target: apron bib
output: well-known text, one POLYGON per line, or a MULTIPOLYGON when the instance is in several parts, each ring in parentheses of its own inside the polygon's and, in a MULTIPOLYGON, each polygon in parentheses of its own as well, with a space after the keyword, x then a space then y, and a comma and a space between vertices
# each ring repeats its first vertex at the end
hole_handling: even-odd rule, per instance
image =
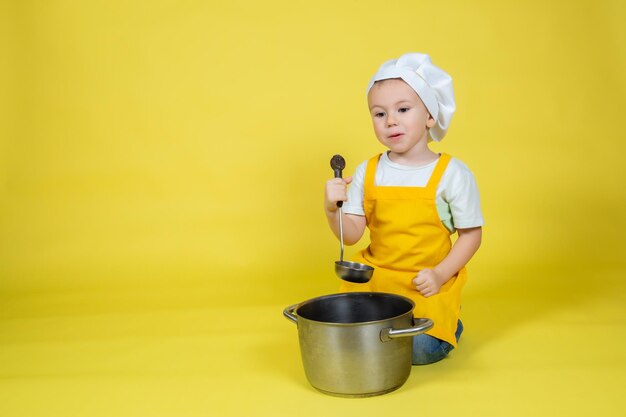
POLYGON ((354 261, 371 265, 375 270, 371 280, 367 284, 342 283, 339 291, 346 292, 367 291, 393 293, 407 297, 415 302, 414 317, 431 319, 435 322, 433 328, 425 333, 445 341, 456 347, 457 343, 455 336, 460 310, 461 291, 467 279, 466 269, 462 268, 458 273, 442 286, 438 294, 427 298, 421 295, 413 286, 412 281, 420 270, 427 268, 433 268, 445 258, 451 249, 450 233, 440 221, 435 202, 437 187, 451 157, 442 153, 426 187, 374 186, 375 175, 380 155, 371 158, 367 164, 364 185, 364 207, 367 225, 370 232, 370 245, 356 256, 354 261))

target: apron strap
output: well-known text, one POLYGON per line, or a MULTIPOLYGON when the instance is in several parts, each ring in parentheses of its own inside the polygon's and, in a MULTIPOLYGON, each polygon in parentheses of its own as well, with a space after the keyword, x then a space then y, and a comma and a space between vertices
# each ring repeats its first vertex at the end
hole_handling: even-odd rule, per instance
POLYGON ((374 189, 376 169, 377 169, 378 162, 382 154, 378 154, 368 160, 366 168, 364 183, 364 199, 372 199, 373 195, 372 194, 374 189))
POLYGON ((452 157, 448 154, 442 153, 432 174, 430 178, 426 187, 426 193, 434 199, 436 195, 437 188, 442 177, 452 157))

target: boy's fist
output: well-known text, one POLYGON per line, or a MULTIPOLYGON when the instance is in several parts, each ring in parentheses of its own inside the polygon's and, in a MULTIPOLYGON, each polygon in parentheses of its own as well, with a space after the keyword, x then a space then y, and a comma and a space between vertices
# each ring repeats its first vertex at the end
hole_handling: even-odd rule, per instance
POLYGON ((418 273, 417 277, 412 280, 413 284, 417 290, 425 297, 429 297, 438 293, 442 284, 442 278, 435 270, 429 269, 423 269, 418 273))
POLYGON ((337 211, 337 201, 347 201, 347 185, 352 182, 352 177, 347 177, 345 178, 335 178, 331 179, 326 182, 325 193, 325 209, 329 212, 333 212, 337 211))

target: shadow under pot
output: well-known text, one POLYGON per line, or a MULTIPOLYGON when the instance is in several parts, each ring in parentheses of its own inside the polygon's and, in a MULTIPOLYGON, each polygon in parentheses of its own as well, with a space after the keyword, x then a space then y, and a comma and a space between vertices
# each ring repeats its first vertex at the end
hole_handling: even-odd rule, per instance
POLYGON ((285 308, 283 313, 287 319, 297 324, 302 361, 307 379, 314 388, 326 394, 348 397, 364 397, 385 394, 401 387, 409 377, 412 365, 412 336, 426 332, 434 326, 431 319, 413 319, 414 302, 408 298, 394 294, 367 292, 355 292, 329 295, 316 298, 285 308))

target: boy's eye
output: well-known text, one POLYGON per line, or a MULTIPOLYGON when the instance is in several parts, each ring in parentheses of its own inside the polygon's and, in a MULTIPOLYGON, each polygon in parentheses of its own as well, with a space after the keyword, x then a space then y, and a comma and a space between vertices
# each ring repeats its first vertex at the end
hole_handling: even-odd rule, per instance
POLYGON ((383 117, 384 115, 384 113, 380 112, 376 113, 373 115, 378 118, 383 117))
POLYGON ((403 113, 409 111, 410 108, 406 107, 402 107, 404 108, 400 108, 399 111, 401 113, 403 113))

